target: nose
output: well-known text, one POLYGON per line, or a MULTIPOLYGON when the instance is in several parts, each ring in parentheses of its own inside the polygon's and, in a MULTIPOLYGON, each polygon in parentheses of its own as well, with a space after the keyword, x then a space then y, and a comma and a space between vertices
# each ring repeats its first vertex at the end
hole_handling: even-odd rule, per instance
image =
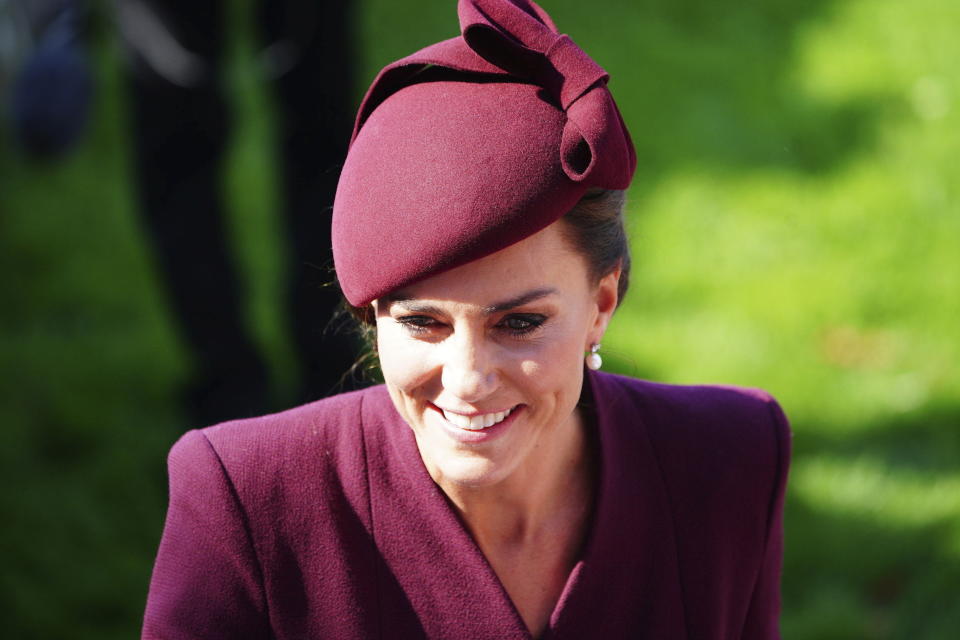
POLYGON ((482 337, 465 332, 449 337, 445 342, 441 378, 444 389, 464 402, 473 403, 479 401, 488 396, 498 387, 498 377, 494 347, 485 343, 482 337))

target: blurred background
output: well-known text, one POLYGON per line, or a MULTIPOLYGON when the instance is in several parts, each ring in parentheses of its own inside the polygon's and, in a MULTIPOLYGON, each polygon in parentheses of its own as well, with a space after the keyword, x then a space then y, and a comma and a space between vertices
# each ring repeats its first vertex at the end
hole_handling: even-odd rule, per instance
MULTIPOLYGON (((960 110, 960 4, 952 0, 751 0, 731 4, 701 0, 542 0, 558 24, 612 74, 612 88, 636 143, 640 163, 628 206, 635 262, 630 293, 604 342, 605 369, 675 383, 714 382, 763 387, 778 397, 793 422, 795 448, 787 506, 783 633, 787 639, 953 639, 960 624, 960 110)), ((38 40, 26 37, 16 1, 0 0, 0 373, 0 547, 5 565, 0 577, 6 638, 127 638, 136 636, 166 505, 165 453, 181 433, 198 425, 181 396, 194 358, 178 330, 138 210, 129 69, 114 2, 89 2, 63 70, 68 80, 32 103, 18 98, 18 79, 38 40), (57 104, 71 107, 49 117, 61 126, 50 139, 24 138, 26 115, 57 104)), ((284 315, 289 253, 280 209, 283 177, 275 153, 280 114, 252 0, 225 1, 222 73, 231 122, 221 183, 228 248, 243 284, 240 318, 273 381, 272 408, 293 405, 301 395, 296 349, 284 315)), ((353 5, 352 110, 380 66, 457 32, 453 0, 363 0, 353 5)))

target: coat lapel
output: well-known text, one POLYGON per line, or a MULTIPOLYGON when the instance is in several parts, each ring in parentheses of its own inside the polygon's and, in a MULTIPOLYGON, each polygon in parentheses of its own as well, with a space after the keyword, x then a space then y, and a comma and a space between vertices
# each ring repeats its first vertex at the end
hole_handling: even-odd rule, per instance
POLYGON ((546 638, 608 637, 686 638, 683 604, 671 507, 656 456, 649 440, 638 403, 614 377, 591 372, 586 379, 584 402, 593 404, 600 455, 600 474, 593 522, 581 561, 574 568, 552 618, 546 638))

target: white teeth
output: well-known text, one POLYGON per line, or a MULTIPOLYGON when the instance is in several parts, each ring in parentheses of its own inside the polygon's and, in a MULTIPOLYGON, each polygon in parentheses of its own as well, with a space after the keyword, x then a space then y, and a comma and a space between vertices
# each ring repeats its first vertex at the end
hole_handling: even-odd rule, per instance
POLYGON ((481 430, 492 426, 504 420, 512 412, 512 408, 505 411, 479 415, 470 417, 444 410, 442 411, 446 420, 457 427, 473 430, 481 430))

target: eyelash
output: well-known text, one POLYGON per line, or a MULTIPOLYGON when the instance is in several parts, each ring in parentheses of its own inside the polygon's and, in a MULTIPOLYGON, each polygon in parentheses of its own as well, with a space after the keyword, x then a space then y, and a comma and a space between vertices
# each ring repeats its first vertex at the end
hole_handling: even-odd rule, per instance
POLYGON ((542 326, 547 320, 546 316, 539 314, 512 314, 507 316, 497 324, 497 327, 503 329, 515 337, 521 337, 526 336, 534 332, 542 326), (523 325, 518 328, 512 328, 508 326, 508 322, 514 320, 519 321, 523 325))
MULTIPOLYGON (((510 314, 503 319, 494 327, 505 332, 513 337, 520 338, 526 337, 535 332, 546 322, 547 317, 541 314, 510 314), (522 325, 518 327, 509 327, 510 321, 517 321, 522 325)), ((396 321, 402 325, 413 334, 424 334, 440 323, 428 316, 417 315, 399 317, 396 321)))
POLYGON ((423 333, 436 323, 433 319, 427 316, 422 316, 415 315, 411 316, 403 316, 396 319, 397 322, 413 333, 423 333))

